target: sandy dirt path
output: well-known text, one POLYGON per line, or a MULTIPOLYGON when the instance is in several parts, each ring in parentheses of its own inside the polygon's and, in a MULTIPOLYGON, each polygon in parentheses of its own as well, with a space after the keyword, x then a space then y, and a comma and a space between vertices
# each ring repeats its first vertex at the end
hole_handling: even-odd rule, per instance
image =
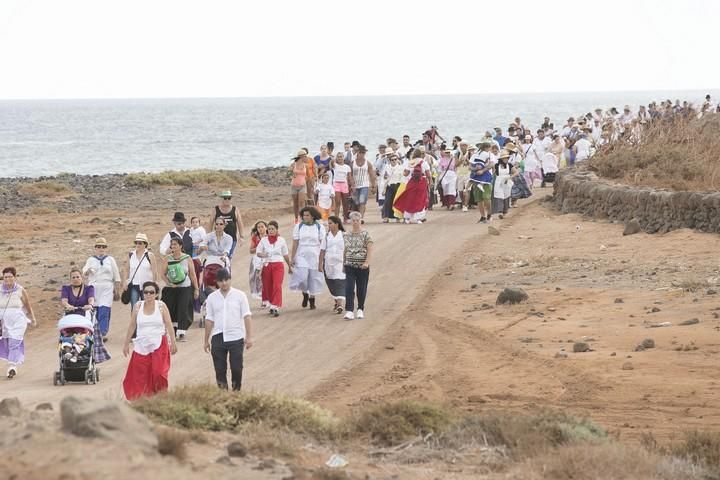
MULTIPOLYGON (((443 266, 463 242, 479 234, 486 235, 487 228, 476 224, 476 214, 432 212, 428 223, 423 225, 381 225, 378 210, 373 206, 369 210, 367 227, 376 243, 365 319, 348 322, 330 311, 332 303, 327 293, 318 298, 318 310, 314 312, 300 308, 300 296, 285 289, 284 296, 285 307, 280 318, 270 318, 253 300, 255 337, 255 347, 246 353, 244 385, 246 389, 281 392, 304 395, 335 374, 351 367, 356 359, 363 357, 369 347, 381 342, 389 327, 426 286, 437 270, 443 266)), ((113 308, 113 319, 108 347, 113 359, 100 365, 101 381, 98 385, 70 384, 60 387, 52 386, 52 376, 57 364, 57 337, 54 329, 46 328, 29 335, 26 341, 27 360, 14 380, 0 382, 0 390, 18 397, 25 403, 56 401, 68 394, 105 398, 122 398, 121 385, 128 361, 122 356, 121 347, 129 318, 128 307, 117 302, 113 308)), ((214 380, 211 358, 202 349, 202 331, 195 326, 190 330, 188 342, 179 344, 179 351, 172 359, 170 387, 191 383, 210 383, 214 380)), ((247 276, 249 257, 244 247, 234 261, 235 286, 247 291, 247 276)), ((281 235, 291 238, 291 217, 281 217, 281 235)))

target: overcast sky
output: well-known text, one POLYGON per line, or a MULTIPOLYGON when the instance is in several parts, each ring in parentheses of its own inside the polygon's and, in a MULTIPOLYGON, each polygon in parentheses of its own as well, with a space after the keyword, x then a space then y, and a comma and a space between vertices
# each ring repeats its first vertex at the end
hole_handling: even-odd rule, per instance
POLYGON ((0 98, 215 97, 321 95, 452 94, 630 90, 709 89, 720 87, 720 64, 717 57, 720 3, 713 0, 608 0, 589 2, 518 0, 513 2, 396 0, 223 1, 219 0, 0 0, 0 98))

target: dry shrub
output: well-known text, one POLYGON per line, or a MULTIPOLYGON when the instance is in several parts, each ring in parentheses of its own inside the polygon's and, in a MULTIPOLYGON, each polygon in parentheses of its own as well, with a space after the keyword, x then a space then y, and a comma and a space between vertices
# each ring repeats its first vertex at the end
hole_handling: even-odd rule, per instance
POLYGON ((129 185, 145 187, 158 186, 191 186, 203 184, 239 187, 254 187, 262 185, 256 178, 243 174, 237 171, 227 170, 217 170, 201 169, 199 170, 173 171, 166 171, 158 173, 142 173, 130 174, 125 177, 125 183, 129 185))
POLYGON ((512 457, 521 458, 548 451, 558 446, 578 442, 591 442, 606 441, 607 433, 587 419, 574 417, 561 412, 544 411, 534 415, 489 414, 481 416, 466 417, 454 425, 439 438, 441 446, 458 450, 472 446, 480 446, 505 447, 512 457))
POLYGON ((190 435, 186 432, 172 428, 162 427, 157 428, 158 446, 158 450, 160 454, 173 456, 179 460, 183 460, 187 457, 186 444, 190 439, 190 435))
POLYGON ((279 457, 292 460, 307 442, 307 439, 300 435, 285 429, 272 428, 263 424, 252 423, 244 425, 238 429, 238 435, 241 439, 242 443, 251 451, 260 456, 268 456, 279 457))
POLYGON ((609 480, 698 480, 707 478, 703 469, 683 460, 671 457, 664 457, 639 447, 631 447, 615 443, 608 442, 599 444, 576 444, 555 449, 545 454, 527 460, 511 471, 507 478, 521 480, 609 480))
POLYGON ((672 446, 670 452, 679 457, 685 458, 694 463, 703 464, 720 475, 720 432, 709 432, 693 431, 686 434, 683 442, 672 446))
POLYGON ((413 401, 399 401, 399 402, 370 407, 358 413, 354 419, 350 421, 350 431, 357 432, 361 434, 368 434, 374 443, 387 446, 394 445, 415 436, 424 436, 430 433, 437 434, 446 429, 452 422, 454 415, 448 410, 442 407, 425 403, 413 401))
POLYGON ((690 119, 678 117, 672 120, 658 121, 650 125, 643 131, 641 142, 636 145, 623 142, 615 142, 604 147, 587 162, 600 176, 632 185, 666 188, 681 191, 708 191, 717 190, 720 184, 720 115, 710 115, 699 119, 690 119))
POLYGON ((24 183, 18 186, 18 193, 25 196, 46 197, 59 197, 73 194, 74 192, 71 188, 64 184, 50 180, 43 180, 30 183, 24 183))
POLYGON ((331 413, 307 401, 282 395, 247 392, 240 393, 221 390, 214 386, 183 386, 152 397, 140 399, 132 404, 136 409, 162 424, 181 428, 220 431, 225 430, 232 431, 247 423, 260 423, 272 428, 284 428, 297 433, 312 435, 317 438, 333 438, 338 432, 338 423, 331 413))

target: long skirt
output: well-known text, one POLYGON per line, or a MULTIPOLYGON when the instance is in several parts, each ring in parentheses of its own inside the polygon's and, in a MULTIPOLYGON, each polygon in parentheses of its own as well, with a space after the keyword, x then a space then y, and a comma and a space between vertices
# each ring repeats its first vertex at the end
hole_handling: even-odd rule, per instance
POLYGON ((427 179, 423 176, 418 180, 410 179, 406 185, 404 190, 398 193, 394 202, 394 208, 402 212, 411 214, 421 212, 428 208, 429 190, 427 179))
POLYGON ((16 366, 21 364, 24 362, 25 354, 24 340, 20 340, 9 338, 0 338, 0 358, 7 360, 10 366, 16 366))
POLYGON ((163 336, 160 346, 154 351, 146 356, 133 351, 125 377, 123 381, 123 388, 125 395, 128 400, 133 400, 143 396, 150 396, 168 389, 168 383, 170 364, 170 353, 166 335, 163 336))
POLYGON ((251 260, 249 271, 249 279, 250 293, 253 298, 260 299, 262 298, 262 269, 256 269, 251 260))
POLYGON ((519 175, 513 178, 513 186, 511 192, 511 199, 517 199, 528 198, 533 194, 529 188, 523 175, 519 175))
POLYGON ((397 218, 394 213, 393 204, 397 192, 400 185, 398 182, 394 184, 389 184, 386 189, 385 196, 385 201, 383 205, 382 214, 382 218, 392 219, 393 218, 397 218))
POLYGON ((289 285, 290 290, 303 292, 313 296, 322 293, 324 289, 324 282, 323 280, 324 274, 317 269, 313 269, 305 267, 294 267, 293 272, 290 278, 289 285))
POLYGON ((454 205, 456 200, 457 194, 457 176, 456 172, 450 170, 442 175, 442 181, 440 185, 442 192, 442 196, 441 201, 443 206, 449 207, 454 205))
POLYGON ((185 331, 189 329, 193 322, 193 286, 186 287, 164 287, 162 291, 162 300, 167 306, 173 325, 176 330, 185 331))
POLYGON ((329 279, 325 274, 325 281, 330 292, 332 296, 335 300, 341 300, 344 302, 345 298, 346 280, 344 279, 329 279))
POLYGON ((492 214, 507 214, 509 210, 510 206, 510 198, 501 199, 499 198, 492 198, 492 214))
POLYGON ((94 362, 98 364, 106 361, 111 359, 111 356, 108 351, 104 344, 102 336, 97 321, 94 323, 93 344, 94 362))
POLYGON ((271 307, 277 308, 282 307, 282 290, 285 270, 283 262, 270 262, 263 267, 262 274, 262 300, 269 303, 271 307))

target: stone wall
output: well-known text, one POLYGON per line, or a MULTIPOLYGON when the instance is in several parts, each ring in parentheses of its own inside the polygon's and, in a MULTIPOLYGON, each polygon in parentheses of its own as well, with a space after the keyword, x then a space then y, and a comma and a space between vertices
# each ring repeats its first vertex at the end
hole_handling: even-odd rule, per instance
POLYGON ((575 169, 568 169, 558 174, 554 187, 553 204, 564 213, 576 213, 623 222, 635 219, 646 233, 663 233, 674 229, 689 228, 707 232, 720 232, 720 192, 679 192, 642 187, 633 187, 614 183, 601 179, 593 172, 582 167, 575 169))

